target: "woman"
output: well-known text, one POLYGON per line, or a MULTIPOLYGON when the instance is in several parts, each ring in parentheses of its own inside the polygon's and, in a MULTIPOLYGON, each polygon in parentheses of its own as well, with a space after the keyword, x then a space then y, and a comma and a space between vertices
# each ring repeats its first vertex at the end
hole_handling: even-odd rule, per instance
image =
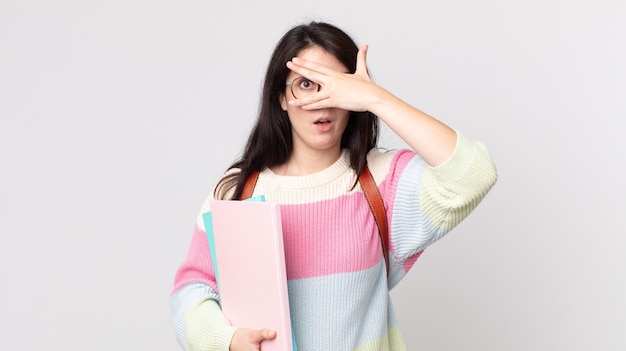
MULTIPOLYGON (((202 208, 206 213, 210 199, 240 199, 245 182, 253 171, 261 171, 253 194, 264 194, 267 201, 281 203, 292 326, 299 351, 320 350, 404 350, 405 346, 397 326, 388 291, 401 280, 425 248, 446 234, 475 208, 496 181, 496 171, 486 148, 480 143, 470 140, 441 122, 411 106, 372 82, 366 68, 367 45, 359 48, 347 34, 330 24, 313 22, 291 28, 277 44, 267 70, 259 114, 241 159, 230 167, 202 208), (386 270, 376 225, 356 177, 368 165, 385 203, 389 227, 389 275, 386 270), (412 148, 385 152, 377 148, 379 118, 412 148)), ((276 337, 275 331, 247 329, 243 326, 231 326, 221 311, 202 216, 197 221, 188 257, 178 270, 171 299, 178 339, 183 348, 191 350, 259 350, 263 341, 276 337)))

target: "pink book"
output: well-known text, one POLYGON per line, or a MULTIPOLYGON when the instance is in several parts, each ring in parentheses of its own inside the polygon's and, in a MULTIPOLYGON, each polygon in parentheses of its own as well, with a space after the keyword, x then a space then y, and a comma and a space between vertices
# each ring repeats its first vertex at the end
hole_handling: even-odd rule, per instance
POLYGON ((265 351, 295 351, 295 343, 293 339, 291 326, 280 209, 278 204, 267 202, 237 201, 212 201, 210 217, 212 224, 212 232, 219 291, 221 298, 221 308, 233 326, 256 329, 275 329, 277 333, 276 339, 264 341, 261 348, 265 351))

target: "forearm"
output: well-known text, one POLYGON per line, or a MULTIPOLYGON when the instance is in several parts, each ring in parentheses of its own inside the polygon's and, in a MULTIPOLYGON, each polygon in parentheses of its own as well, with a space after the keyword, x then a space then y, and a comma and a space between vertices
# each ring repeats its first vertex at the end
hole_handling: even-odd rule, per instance
POLYGON ((185 319, 186 333, 186 350, 193 351, 228 351, 234 333, 237 328, 230 325, 216 301, 211 299, 207 299, 198 303, 190 308, 185 319))
POLYGON ((420 156, 431 166, 435 167, 445 162, 453 155, 455 148, 457 135, 455 131, 440 121, 417 109, 378 86, 369 105, 368 110, 376 115, 420 156))
POLYGON ((185 285, 175 291, 170 298, 170 306, 173 312, 176 335, 177 340, 184 350, 195 351, 221 350, 228 351, 230 341, 235 330, 224 316, 216 300, 220 298, 209 285, 198 282, 185 285))

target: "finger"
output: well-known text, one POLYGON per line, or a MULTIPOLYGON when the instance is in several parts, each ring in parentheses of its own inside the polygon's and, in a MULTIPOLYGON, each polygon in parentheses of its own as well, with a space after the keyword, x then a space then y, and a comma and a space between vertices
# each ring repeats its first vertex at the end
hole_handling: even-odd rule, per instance
POLYGON ((300 108, 304 110, 314 110, 328 108, 333 108, 332 103, 330 99, 325 99, 323 100, 319 100, 312 102, 307 103, 307 102, 301 104, 300 108))
POLYGON ((277 334, 276 331, 268 329, 264 329, 260 331, 263 338, 263 340, 270 340, 275 338, 277 334))
POLYGON ((275 338, 276 336, 276 331, 268 329, 264 329, 260 330, 256 330, 253 335, 252 338, 252 342, 258 344, 265 340, 270 340, 275 338))
POLYGON ((258 344, 262 341, 264 340, 263 335, 261 330, 252 330, 250 334, 249 335, 249 342, 254 344, 258 344))
POLYGON ((368 49, 368 45, 363 45, 359 50, 357 54, 357 59, 356 70, 355 74, 363 73, 367 74, 366 58, 368 49))
POLYGON ((288 61, 286 65, 293 72, 310 80, 315 82, 320 83, 319 79, 321 78, 316 72, 312 70, 296 64, 292 61, 288 61))
POLYGON ((312 61, 308 61, 302 58, 294 57, 292 60, 287 62, 287 67, 294 72, 311 80, 320 84, 324 83, 328 79, 345 73, 341 72, 329 67, 312 61))
POLYGON ((335 70, 329 67, 313 61, 309 61, 305 59, 299 57, 295 57, 290 61, 297 66, 307 69, 313 72, 318 72, 324 74, 331 74, 335 72, 335 70))
POLYGON ((287 103, 292 106, 299 107, 307 109, 313 109, 312 105, 317 108, 323 108, 330 107, 329 104, 331 97, 328 92, 322 91, 323 92, 314 93, 311 95, 304 98, 298 99, 289 100, 287 103))

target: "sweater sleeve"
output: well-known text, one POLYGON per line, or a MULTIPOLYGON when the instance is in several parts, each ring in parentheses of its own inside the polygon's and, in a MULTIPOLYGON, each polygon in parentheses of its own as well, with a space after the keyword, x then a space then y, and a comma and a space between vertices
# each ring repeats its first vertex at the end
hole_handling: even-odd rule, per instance
POLYGON ((428 166, 416 153, 406 150, 397 153, 392 161, 390 171, 385 182, 389 190, 385 199, 389 207, 391 251, 394 261, 392 265, 393 285, 408 271, 424 249, 445 235, 471 213, 495 184, 497 177, 496 168, 486 148, 482 143, 471 140, 457 132, 457 142, 454 154, 444 163, 436 167, 428 166))
POLYGON ((237 328, 230 325, 216 301, 211 299, 205 299, 191 307, 187 314, 185 323, 186 325, 186 350, 201 351, 228 351, 233 334, 237 328))
MULTIPOLYGON (((228 351, 233 334, 236 328, 231 325, 222 312, 219 304, 220 298, 218 291, 207 238, 201 214, 196 224, 193 234, 187 257, 178 269, 174 282, 174 286, 170 299, 170 305, 174 318, 176 337, 183 350, 196 351, 228 351)), ((207 201, 202 209, 202 213, 209 210, 207 201)))
POLYGON ((475 209, 495 183, 497 178, 496 168, 486 148, 482 143, 470 140, 458 132, 456 149, 452 157, 443 164, 436 167, 427 167, 423 175, 420 189, 421 197, 421 206, 432 224, 437 230, 432 241, 436 240, 460 223, 464 219, 475 209))

